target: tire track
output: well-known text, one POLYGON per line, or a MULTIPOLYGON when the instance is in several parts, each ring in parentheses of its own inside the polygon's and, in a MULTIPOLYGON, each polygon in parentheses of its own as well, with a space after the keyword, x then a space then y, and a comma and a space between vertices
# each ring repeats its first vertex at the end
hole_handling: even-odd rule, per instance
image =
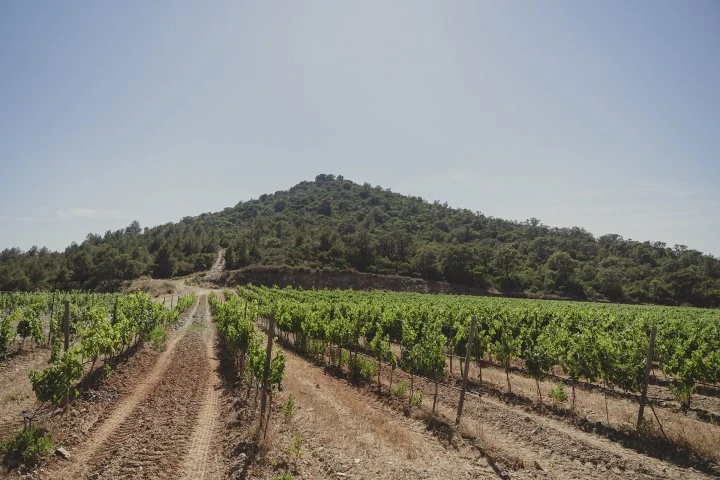
MULTIPOLYGON (((214 440, 216 431, 219 426, 218 421, 220 414, 220 390, 219 379, 215 378, 215 372, 217 368, 218 362, 214 355, 215 328, 209 321, 204 331, 205 351, 209 367, 206 377, 214 379, 207 383, 195 427, 190 442, 190 446, 181 470, 184 474, 182 478, 193 479, 219 478, 220 474, 216 470, 218 462, 211 460, 210 450, 214 440)), ((214 450, 218 452, 219 448, 214 450)))
MULTIPOLYGON (((186 320, 177 333, 171 338, 166 347, 165 351, 160 354, 154 366, 145 379, 137 383, 137 387, 121 402, 91 436, 72 458, 72 464, 61 470, 51 474, 51 478, 65 479, 70 478, 81 478, 87 476, 92 466, 103 457, 118 453, 121 447, 133 439, 138 432, 138 425, 136 421, 127 421, 142 417, 145 408, 138 408, 160 384, 167 381, 166 373, 177 358, 176 351, 179 343, 185 339, 193 322, 186 320)), ((206 297, 203 297, 195 303, 189 317, 196 317, 201 302, 205 300, 205 309, 207 304, 206 297)))

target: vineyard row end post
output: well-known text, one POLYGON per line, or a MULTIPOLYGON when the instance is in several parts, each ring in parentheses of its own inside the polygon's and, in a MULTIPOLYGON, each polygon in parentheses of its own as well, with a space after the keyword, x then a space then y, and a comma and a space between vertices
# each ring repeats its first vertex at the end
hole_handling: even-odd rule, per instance
POLYGON ((473 345, 476 322, 477 320, 475 315, 472 315, 467 345, 466 346, 466 351, 465 366, 463 372, 462 386, 458 404, 457 414, 456 418, 455 425, 459 425, 463 408, 467 382, 471 354, 473 345))
POLYGON ((651 367, 654 354, 654 348, 656 332, 656 327, 653 325, 650 335, 650 339, 644 375, 644 380, 641 393, 637 424, 638 429, 643 421, 644 409, 647 396, 647 392, 651 367))
POLYGON ((263 372, 261 404, 261 422, 265 415, 267 403, 267 384, 270 374, 270 366, 274 333, 274 314, 271 313, 268 317, 268 334, 266 350, 266 355, 263 372))

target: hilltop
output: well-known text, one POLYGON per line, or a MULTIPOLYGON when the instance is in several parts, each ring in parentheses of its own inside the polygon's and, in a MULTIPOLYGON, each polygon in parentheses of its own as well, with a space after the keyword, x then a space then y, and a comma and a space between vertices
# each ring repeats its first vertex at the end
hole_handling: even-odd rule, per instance
MULTIPOLYGON (((287 190, 264 195, 217 212, 184 218, 178 222, 143 229, 136 221, 124 229, 89 235, 83 243, 70 245, 62 253, 34 247, 26 252, 11 248, 0 251, 0 290, 71 289, 113 290, 126 281, 147 275, 162 279, 207 270, 220 249, 225 249, 226 269, 269 270, 275 271, 316 269, 412 277, 470 287, 475 291, 496 291, 507 294, 548 294, 579 298, 706 306, 720 306, 720 260, 684 246, 669 247, 665 243, 628 240, 613 234, 596 237, 582 228, 552 228, 533 218, 518 223, 397 193, 379 186, 361 185, 335 175, 318 175, 314 181, 304 181, 287 190)), ((239 277, 252 279, 250 273, 239 277)))

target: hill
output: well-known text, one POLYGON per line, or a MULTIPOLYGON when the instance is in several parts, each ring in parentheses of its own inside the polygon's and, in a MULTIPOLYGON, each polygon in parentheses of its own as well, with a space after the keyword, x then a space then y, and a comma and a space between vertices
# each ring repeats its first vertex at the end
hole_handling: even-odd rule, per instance
POLYGON ((577 298, 720 307, 720 260, 680 245, 670 247, 661 242, 637 242, 612 234, 595 237, 582 228, 552 228, 533 218, 523 222, 508 221, 414 197, 409 197, 369 184, 359 185, 340 176, 318 175, 314 181, 304 181, 286 191, 267 194, 216 213, 208 213, 144 230, 136 221, 123 230, 88 235, 84 243, 71 245, 62 253, 34 247, 25 252, 13 248, 0 251, 0 290, 73 289, 113 290, 123 282, 148 274, 160 279, 209 269, 218 250, 226 248, 226 268, 323 269, 416 277, 432 281, 441 280, 480 289, 493 289, 510 294, 522 292, 557 294, 577 298))

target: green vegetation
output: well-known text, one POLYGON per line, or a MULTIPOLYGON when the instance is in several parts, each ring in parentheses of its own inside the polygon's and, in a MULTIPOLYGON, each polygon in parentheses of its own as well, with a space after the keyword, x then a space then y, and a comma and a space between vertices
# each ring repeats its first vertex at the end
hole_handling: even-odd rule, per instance
POLYGON ((302 456, 304 452, 302 448, 302 439, 300 433, 296 433, 293 438, 292 442, 287 446, 286 452, 290 458, 291 462, 296 466, 298 461, 302 456))
POLYGON ((561 404, 566 402, 568 398, 562 383, 557 383, 548 393, 550 399, 557 403, 561 404))
MULTIPOLYGON (((225 301, 220 301, 213 291, 209 296, 209 302, 214 320, 218 326, 227 348, 232 357, 240 378, 247 378, 247 384, 265 392, 269 399, 267 404, 272 405, 272 398, 274 391, 280 389, 285 369, 285 359, 283 351, 274 346, 275 356, 269 359, 265 348, 262 343, 262 338, 256 330, 254 322, 258 317, 266 318, 273 313, 266 305, 260 306, 255 303, 250 303, 228 290, 224 293, 225 301), (266 371, 266 362, 268 366, 266 371)), ((272 409, 268 410, 268 419, 272 409)))
POLYGON ((15 332, 12 327, 11 319, 9 315, 0 318, 0 358, 4 358, 10 353, 11 347, 15 337, 15 332))
POLYGON ((291 420, 294 413, 294 399, 291 392, 286 401, 283 405, 281 409, 286 422, 288 422, 291 420))
POLYGON ((149 339, 153 347, 156 351, 160 352, 164 351, 166 347, 167 333, 165 329, 160 325, 156 325, 151 331, 149 335, 149 339))
POLYGON ((181 296, 178 298, 177 302, 169 313, 168 318, 168 322, 172 324, 177 322, 181 314, 188 310, 192 306, 196 300, 196 295, 193 291, 191 293, 181 296))
MULTIPOLYGON (((237 289, 244 300, 234 300, 240 305, 244 302, 263 319, 274 315, 277 328, 288 336, 293 335, 299 346, 320 342, 324 346, 319 351, 323 361, 325 349, 340 350, 355 362, 361 350, 382 359, 387 358, 390 343, 400 348, 399 366, 410 374, 410 403, 415 393, 414 377, 420 375, 437 382, 443 379, 446 352, 464 356, 471 315, 477 318, 474 354, 477 359, 486 357, 498 362, 509 372, 511 366, 521 365, 528 375, 538 380, 549 373, 553 365, 560 365, 571 382, 573 408, 576 382, 601 380, 604 384, 617 386, 626 391, 638 392, 642 385, 651 328, 657 328, 654 361, 665 374, 674 380, 674 391, 685 408, 689 407, 694 386, 699 382, 720 384, 720 311, 685 307, 642 306, 539 300, 381 292, 283 289, 247 286, 237 289)), ((393 393, 403 396, 406 386, 401 383, 390 388, 393 393)), ((507 374, 508 390, 513 390, 507 374)), ((558 398, 562 388, 558 383, 558 398)))
POLYGON ((50 325, 49 342, 52 347, 50 365, 42 371, 31 370, 29 375, 33 389, 39 402, 48 402, 55 406, 62 406, 78 394, 76 384, 83 377, 84 365, 89 364, 91 373, 102 356, 103 364, 102 376, 107 379, 114 359, 139 342, 151 341, 158 350, 164 347, 166 333, 163 327, 169 316, 178 315, 192 304, 187 298, 194 300, 194 296, 181 297, 172 313, 143 293, 124 295, 73 292, 54 294, 39 292, 40 293, 0 294, 0 305, 7 315, 0 324, 0 333, 8 331, 8 326, 17 321, 17 330, 21 337, 31 337, 37 343, 42 342, 44 336, 42 318, 47 317, 50 325), (65 312, 59 306, 64 300, 69 302, 70 347, 65 351, 63 345, 62 318, 65 312))
POLYGON ((216 213, 184 218, 179 222, 142 230, 136 221, 124 229, 99 235, 90 234, 81 245, 73 244, 60 254, 32 247, 27 253, 13 248, 0 252, 0 290, 73 289, 112 290, 123 281, 150 274, 161 279, 208 269, 218 248, 226 248, 226 265, 231 269, 249 266, 305 269, 317 268, 404 275, 508 292, 548 292, 577 298, 606 299, 671 305, 720 306, 720 260, 682 245, 668 246, 661 242, 638 242, 610 234, 596 238, 581 228, 551 228, 534 218, 521 222, 512 222, 395 193, 377 186, 359 185, 334 175, 318 175, 314 181, 305 181, 287 190, 262 196, 216 213))
POLYGON ((372 382, 376 373, 376 368, 374 364, 362 357, 357 357, 357 356, 349 360, 349 370, 352 378, 356 380, 361 380, 368 383, 372 382))
POLYGON ((393 395, 400 397, 403 397, 407 391, 408 387, 408 383, 405 381, 399 381, 391 390, 393 395))
POLYGON ((411 396, 409 402, 411 406, 418 407, 418 408, 422 406, 423 394, 424 393, 420 390, 416 390, 411 396))
POLYGON ((5 441, 0 441, 0 453, 4 454, 3 464, 9 468, 15 468, 18 466, 23 465, 30 468, 36 466, 41 460, 45 456, 52 450, 53 446, 50 436, 41 430, 32 427, 5 441))

